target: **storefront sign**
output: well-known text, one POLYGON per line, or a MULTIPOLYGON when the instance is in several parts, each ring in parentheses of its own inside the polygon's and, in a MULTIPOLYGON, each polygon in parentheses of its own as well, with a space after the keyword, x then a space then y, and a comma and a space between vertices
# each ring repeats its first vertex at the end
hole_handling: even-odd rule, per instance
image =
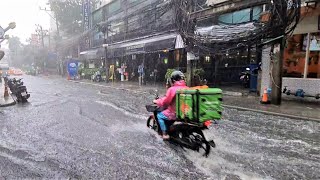
POLYGON ((145 44, 137 44, 139 45, 135 45, 126 47, 126 54, 130 54, 142 52, 142 54, 145 50, 144 51, 145 44))
POLYGON ((129 51, 133 50, 138 49, 144 48, 145 44, 137 44, 139 45, 135 45, 126 47, 126 50, 129 51))
POLYGON ((85 31, 90 29, 90 17, 89 19, 90 13, 90 0, 83 0, 83 17, 84 29, 85 31))
MULTIPOLYGON (((83 23, 84 31, 86 31, 90 29, 90 0, 84 0, 82 1, 83 3, 83 23)), ((85 47, 86 49, 90 48, 90 42, 88 34, 87 37, 86 35, 84 39, 85 47)))

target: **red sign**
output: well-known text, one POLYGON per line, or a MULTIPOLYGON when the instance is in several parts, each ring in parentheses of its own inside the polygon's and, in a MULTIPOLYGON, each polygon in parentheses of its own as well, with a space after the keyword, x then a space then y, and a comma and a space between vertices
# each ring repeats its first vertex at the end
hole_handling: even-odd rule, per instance
POLYGON ((31 45, 38 46, 40 46, 39 35, 37 34, 31 34, 31 45))

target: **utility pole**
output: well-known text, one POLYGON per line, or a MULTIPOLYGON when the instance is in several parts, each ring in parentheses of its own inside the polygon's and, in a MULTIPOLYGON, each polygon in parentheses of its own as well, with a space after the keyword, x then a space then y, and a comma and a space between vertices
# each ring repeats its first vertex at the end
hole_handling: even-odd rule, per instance
POLYGON ((36 25, 37 28, 36 31, 40 37, 41 39, 42 46, 44 49, 45 44, 44 46, 44 32, 48 32, 45 30, 43 30, 43 27, 41 25, 37 24, 36 25))
MULTIPOLYGON (((40 10, 44 11, 55 21, 57 34, 56 33, 55 42, 55 46, 56 58, 57 66, 60 66, 58 67, 57 68, 61 75, 63 75, 62 70, 62 62, 60 62, 58 63, 59 60, 58 55, 58 43, 60 40, 60 33, 58 19, 56 15, 56 17, 52 16, 52 14, 48 12, 54 12, 50 9, 45 8, 47 7, 43 8, 39 7, 40 10)), ((49 37, 49 42, 50 40, 50 35, 49 37)))
MULTIPOLYGON (((193 52, 195 48, 194 47, 194 43, 192 38, 187 38, 187 61, 187 85, 189 86, 193 86, 195 85, 194 76, 193 72, 194 72, 195 61, 199 60, 199 58, 195 56, 194 52, 193 52)), ((190 16, 191 12, 193 12, 195 6, 194 6, 193 2, 191 3, 182 3, 182 6, 186 6, 184 8, 188 11, 186 12, 181 12, 184 13, 188 13, 184 16, 187 18, 184 23, 183 25, 188 27, 190 26, 193 28, 189 28, 188 32, 186 33, 193 33, 195 25, 195 20, 190 18, 192 17, 190 16)))
POLYGON ((271 103, 275 105, 281 105, 282 95, 282 82, 283 68, 284 50, 286 42, 286 23, 288 19, 287 14, 287 10, 288 8, 286 3, 282 4, 283 3, 275 3, 276 9, 279 9, 281 13, 280 16, 282 16, 284 21, 282 22, 284 26, 279 29, 280 34, 279 32, 278 36, 282 38, 279 38, 275 43, 273 47, 273 56, 271 60, 271 65, 272 69, 271 76, 272 89, 271 94, 271 103))
MULTIPOLYGON (((110 63, 107 63, 108 47, 109 46, 107 40, 107 39, 109 36, 109 32, 111 32, 110 27, 111 29, 111 25, 110 24, 102 26, 99 24, 96 26, 100 29, 98 30, 104 34, 104 44, 102 45, 105 49, 105 52, 104 65, 107 71, 108 66, 109 68, 110 63)), ((108 76, 108 74, 105 75, 108 76)))
POLYGON ((273 51, 273 55, 271 63, 272 68, 271 77, 272 88, 271 95, 271 103, 275 105, 280 105, 281 103, 282 87, 282 83, 283 65, 284 47, 286 42, 285 37, 282 37, 274 46, 273 51))
POLYGON ((57 32, 57 38, 61 37, 60 36, 59 25, 57 18, 58 17, 54 17, 48 12, 54 12, 52 10, 45 8, 43 8, 39 7, 40 10, 44 11, 55 21, 57 32))

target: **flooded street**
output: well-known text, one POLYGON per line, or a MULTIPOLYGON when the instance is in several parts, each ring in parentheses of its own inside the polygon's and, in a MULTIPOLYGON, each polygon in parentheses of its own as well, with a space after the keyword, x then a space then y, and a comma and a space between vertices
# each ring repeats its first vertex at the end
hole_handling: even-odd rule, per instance
POLYGON ((224 109, 224 117, 218 126, 205 132, 208 139, 214 139, 217 145, 207 159, 199 154, 190 150, 186 150, 164 142, 152 131, 146 128, 146 119, 148 115, 144 106, 152 101, 153 95, 147 92, 141 93, 105 87, 103 83, 99 86, 72 82, 56 77, 39 77, 25 76, 24 81, 31 94, 28 104, 14 106, 0 109, 0 177, 9 179, 24 178, 40 179, 44 178, 109 179, 320 179, 320 124, 316 122, 295 120, 291 119, 229 109, 224 109))

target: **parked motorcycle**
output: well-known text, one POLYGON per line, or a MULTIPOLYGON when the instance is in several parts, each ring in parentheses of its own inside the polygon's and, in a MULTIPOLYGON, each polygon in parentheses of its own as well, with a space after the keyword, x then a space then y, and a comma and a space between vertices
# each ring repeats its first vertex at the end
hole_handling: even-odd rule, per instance
POLYGON ((6 81, 9 88, 13 95, 17 98, 17 102, 20 103, 20 102, 22 103, 27 102, 27 100, 30 96, 30 95, 27 90, 26 86, 24 86, 22 79, 18 79, 14 78, 10 79, 7 77, 5 77, 5 81, 6 81))
POLYGON ((93 74, 91 78, 93 82, 102 82, 103 80, 102 81, 102 76, 100 72, 101 71, 98 71, 94 74, 93 74))
MULTIPOLYGON (((212 146, 213 148, 216 146, 213 140, 207 141, 203 133, 203 130, 209 129, 213 122, 209 121, 203 124, 189 123, 183 119, 178 119, 174 121, 173 120, 165 121, 166 125, 169 128, 168 133, 170 137, 169 141, 176 144, 186 148, 200 152, 200 151, 204 151, 203 156, 208 156, 212 146)), ((148 118, 147 123, 147 127, 154 130, 160 135, 163 135, 157 118, 157 114, 163 110, 163 109, 154 104, 150 105, 145 105, 148 112, 154 113, 148 118)), ((160 97, 156 94, 156 100, 160 97)))
POLYGON ((245 88, 248 88, 250 85, 250 68, 246 68, 246 71, 240 73, 240 80, 242 84, 245 88))

